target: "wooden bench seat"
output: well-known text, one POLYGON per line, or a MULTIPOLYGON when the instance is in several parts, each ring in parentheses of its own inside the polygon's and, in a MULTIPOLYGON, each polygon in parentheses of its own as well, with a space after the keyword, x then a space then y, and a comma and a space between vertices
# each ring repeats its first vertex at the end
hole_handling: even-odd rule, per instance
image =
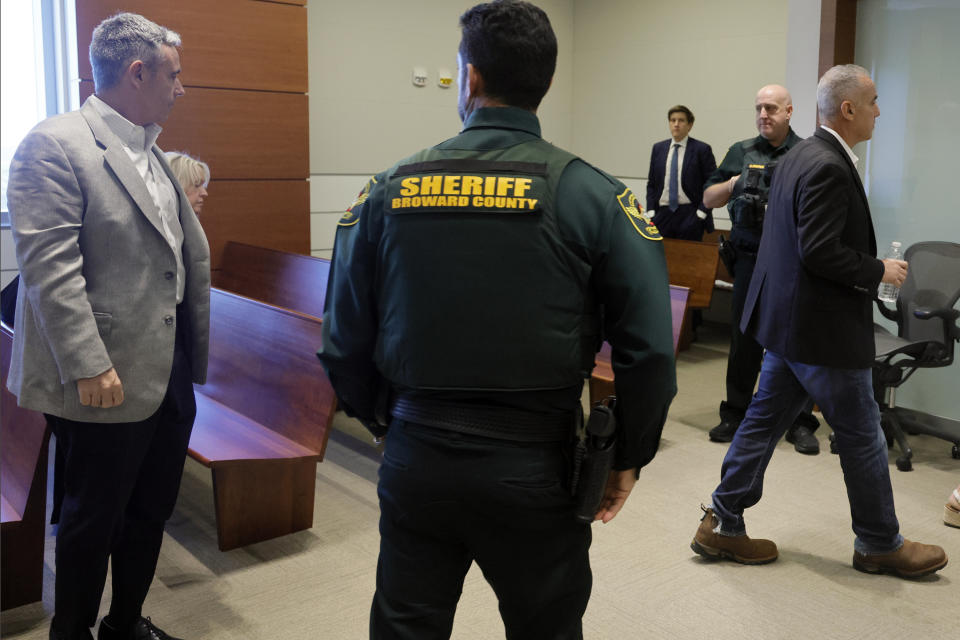
MULTIPOLYGON (((670 284, 689 288, 690 292, 688 304, 691 309, 709 309, 717 277, 719 258, 718 245, 709 243, 665 238, 663 242, 670 284)), ((691 314, 684 321, 680 337, 679 350, 688 350, 693 335, 691 314)))
POLYGON ((0 329, 0 431, 0 541, 0 608, 6 609, 37 601, 42 598, 43 558, 46 527, 46 490, 49 431, 43 414, 18 407, 16 396, 7 391, 7 376, 12 351, 13 333, 5 324, 0 329))
POLYGON ((13 505, 7 500, 6 496, 0 495, 0 524, 15 523, 22 521, 23 514, 13 505))
POLYGON ((320 319, 212 288, 210 353, 207 384, 197 386, 197 414, 188 451, 192 458, 212 469, 219 549, 227 550, 312 527, 317 463, 323 459, 336 402, 333 390, 315 353, 322 340, 320 319))
POLYGON ((197 422, 205 426, 193 432, 190 443, 191 456, 209 467, 242 460, 268 460, 307 459, 319 462, 322 457, 319 453, 283 436, 206 396, 202 392, 197 394, 197 422), (217 428, 210 428, 214 423, 217 428))
POLYGON ((230 241, 226 243, 218 270, 213 273, 213 282, 216 287, 276 306, 290 309, 319 318, 323 315, 330 264, 329 260, 230 241))
MULTIPOLYGON (((614 375, 611 360, 611 345, 604 341, 596 357, 595 366, 589 381, 589 394, 591 406, 598 401, 615 394, 614 375)), ((690 290, 684 287, 670 285, 670 293, 673 337, 675 356, 678 351, 682 328, 690 312, 688 305, 690 290)))

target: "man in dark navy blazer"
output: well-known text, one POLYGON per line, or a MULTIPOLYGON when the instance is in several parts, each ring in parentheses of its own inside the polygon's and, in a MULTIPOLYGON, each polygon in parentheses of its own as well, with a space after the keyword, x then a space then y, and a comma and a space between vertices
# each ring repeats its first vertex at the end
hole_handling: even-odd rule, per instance
POLYGON ((822 125, 813 136, 795 146, 780 162, 772 184, 755 272, 750 283, 740 329, 766 347, 758 388, 722 464, 722 478, 691 545, 701 555, 749 564, 771 563, 779 555, 773 541, 748 538, 742 512, 760 501, 763 475, 778 441, 811 397, 835 432, 855 533, 853 567, 861 571, 913 578, 932 573, 946 566, 947 558, 942 547, 911 542, 900 535, 890 480, 887 449, 872 388, 871 366, 875 356, 872 304, 881 282, 901 286, 908 266, 901 260, 879 260, 867 198, 856 168, 857 159, 850 147, 871 138, 878 110, 876 89, 866 69, 855 65, 841 65, 826 71, 818 86, 817 97, 822 125))
POLYGON ((672 138, 653 145, 648 173, 646 206, 649 215, 655 218, 655 223, 663 237, 700 241, 705 232, 712 232, 714 228, 712 209, 703 206, 704 183, 717 167, 710 145, 690 137, 689 132, 694 124, 694 116, 690 109, 682 105, 676 105, 668 110, 668 121, 672 138), (670 185, 670 173, 674 156, 678 160, 676 201, 671 202, 670 185))

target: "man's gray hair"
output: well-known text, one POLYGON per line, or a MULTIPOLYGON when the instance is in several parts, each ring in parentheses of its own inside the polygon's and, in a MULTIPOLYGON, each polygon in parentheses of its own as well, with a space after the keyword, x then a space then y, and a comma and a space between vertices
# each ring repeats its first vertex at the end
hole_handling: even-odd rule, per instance
POLYGON ((858 90, 863 86, 864 80, 870 78, 869 71, 861 66, 852 64, 832 66, 820 79, 817 90, 817 102, 821 118, 827 121, 834 121, 840 114, 840 107, 843 101, 854 99, 858 90))
POLYGON ((100 23, 94 30, 89 50, 89 55, 94 77, 95 91, 110 89, 119 82, 128 66, 136 60, 140 60, 151 69, 155 67, 161 55, 161 46, 179 47, 181 43, 180 35, 137 14, 129 13, 118 13, 100 23))

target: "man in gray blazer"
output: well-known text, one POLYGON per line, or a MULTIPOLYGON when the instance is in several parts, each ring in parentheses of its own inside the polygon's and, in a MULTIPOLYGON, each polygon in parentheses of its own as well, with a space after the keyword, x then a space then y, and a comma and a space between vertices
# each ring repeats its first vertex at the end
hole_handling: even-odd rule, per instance
POLYGON ((209 331, 209 247, 198 221, 155 141, 176 99, 185 94, 180 81, 179 35, 136 14, 123 13, 103 21, 94 31, 90 52, 96 91, 78 111, 52 117, 37 125, 22 142, 11 164, 8 195, 11 223, 21 277, 9 386, 21 406, 46 413, 64 458, 64 493, 56 546, 55 610, 50 638, 91 638, 111 557, 113 593, 110 611, 99 626, 98 639, 170 638, 140 614, 154 573, 166 521, 173 511, 196 409, 192 384, 205 382, 209 331))

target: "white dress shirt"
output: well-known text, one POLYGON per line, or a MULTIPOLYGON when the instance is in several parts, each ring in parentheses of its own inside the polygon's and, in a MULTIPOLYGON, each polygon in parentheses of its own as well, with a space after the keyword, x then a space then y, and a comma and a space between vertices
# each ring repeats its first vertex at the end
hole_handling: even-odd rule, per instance
POLYGON ((825 125, 821 125, 821 128, 833 135, 841 144, 851 160, 855 168, 857 167, 859 159, 853 152, 851 148, 841 136, 835 131, 825 125))
POLYGON ((183 302, 185 275, 182 253, 183 233, 179 218, 179 199, 175 188, 152 150, 158 136, 162 130, 157 124, 150 124, 145 127, 133 124, 108 104, 95 95, 90 98, 92 105, 110 129, 122 142, 126 153, 136 168, 158 209, 164 235, 175 255, 177 266, 177 303, 183 302))

